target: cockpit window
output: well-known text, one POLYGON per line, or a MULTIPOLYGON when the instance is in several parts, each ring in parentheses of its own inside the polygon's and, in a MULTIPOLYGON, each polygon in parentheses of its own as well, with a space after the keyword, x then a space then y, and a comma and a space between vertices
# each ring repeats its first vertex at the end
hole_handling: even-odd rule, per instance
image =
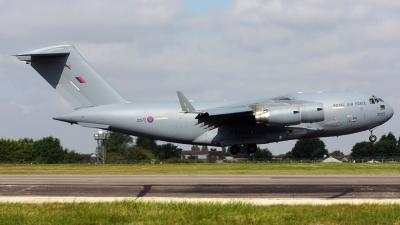
POLYGON ((374 100, 376 104, 377 103, 380 101, 373 95, 372 96, 374 100))
POLYGON ((370 104, 375 104, 375 102, 373 98, 370 98, 369 100, 370 104))
POLYGON ((374 103, 385 102, 380 98, 378 98, 373 95, 372 94, 372 98, 369 99, 370 104, 376 104, 374 103))

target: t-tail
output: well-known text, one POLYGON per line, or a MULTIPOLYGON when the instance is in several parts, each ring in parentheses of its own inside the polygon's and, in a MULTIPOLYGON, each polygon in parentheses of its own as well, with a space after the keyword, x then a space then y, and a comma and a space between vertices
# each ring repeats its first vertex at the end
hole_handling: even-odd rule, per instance
POLYGON ((86 107, 91 107, 101 105, 124 103, 128 102, 106 81, 94 70, 72 45, 60 45, 43 48, 28 52, 16 55, 19 60, 25 61, 29 64, 55 89, 76 109, 86 107))

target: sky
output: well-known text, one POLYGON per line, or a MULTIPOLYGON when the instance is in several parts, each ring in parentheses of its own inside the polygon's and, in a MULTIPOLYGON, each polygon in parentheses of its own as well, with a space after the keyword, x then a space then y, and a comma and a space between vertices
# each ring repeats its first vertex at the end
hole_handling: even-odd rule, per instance
MULTIPOLYGON (((176 90, 180 90, 190 99, 197 101, 256 98, 260 98, 295 92, 341 91, 348 90, 370 93, 383 99, 394 108, 395 114, 391 120, 373 131, 379 137, 392 131, 396 137, 400 135, 399 121, 400 103, 399 93, 400 49, 400 0, 328 0, 324 1, 314 0, 293 1, 289 0, 248 0, 244 1, 180 0, 93 1, 86 0, 56 1, 45 0, 29 1, 16 0, 12 1, 0 0, 0 125, 0 138, 18 139, 28 137, 36 140, 51 135, 60 139, 63 147, 83 153, 93 153, 97 144, 93 137, 97 130, 52 120, 52 117, 70 112, 74 109, 30 66, 9 55, 21 53, 43 47, 62 44, 72 44, 95 69, 129 102, 177 102, 176 90)), ((356 134, 322 139, 330 152, 336 150, 349 154, 355 143, 368 140, 369 130, 356 134)), ((285 153, 291 150, 296 141, 263 144, 275 154, 285 153)), ((184 149, 190 149, 189 145, 178 145, 184 149)))

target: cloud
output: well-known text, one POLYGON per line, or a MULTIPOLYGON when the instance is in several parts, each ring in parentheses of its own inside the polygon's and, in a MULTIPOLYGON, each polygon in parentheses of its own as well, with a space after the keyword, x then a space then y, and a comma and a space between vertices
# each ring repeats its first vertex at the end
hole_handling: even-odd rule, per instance
POLYGON ((9 104, 11 109, 17 109, 15 108, 21 109, 23 114, 29 114, 33 111, 37 109, 39 107, 35 106, 22 104, 17 103, 15 100, 12 100, 9 104))
POLYGON ((63 40, 85 41, 90 40, 94 42, 123 41, 139 38, 155 33, 159 30, 171 29, 171 23, 184 11, 179 1, 152 1, 142 0, 133 2, 97 1, 66 1, 62 2, 48 1, 41 1, 31 2, 21 1, 3 2, 2 10, 0 10, 0 19, 2 26, 8 28, 0 30, 1 40, 20 39, 26 39, 35 40, 39 39, 64 41, 63 40))
MULTIPOLYGON (((107 1, 68 1, 64 2, 42 1, 29 2, 23 1, 0 1, 0 87, 3 91, 0 101, 8 107, 6 115, 12 119, 13 112, 28 113, 34 118, 46 119, 40 112, 46 111, 47 121, 41 124, 55 129, 63 124, 51 121, 51 116, 70 111, 69 106, 32 68, 7 55, 23 52, 46 46, 64 43, 73 44, 88 62, 127 99, 134 102, 161 101, 177 101, 175 90, 181 90, 191 99, 198 101, 265 97, 296 91, 310 92, 340 90, 354 90, 376 94, 389 102, 397 103, 398 75, 400 69, 398 40, 400 35, 400 3, 396 1, 359 0, 351 1, 338 0, 327 1, 307 0, 303 1, 253 0, 226 2, 223 7, 206 7, 199 12, 191 14, 193 7, 189 7, 182 1, 164 1, 123 2, 107 1)), ((396 126, 384 125, 382 132, 389 129, 394 132, 400 133, 396 126)), ((37 126, 29 120, 19 126, 37 126)), ((64 135, 66 147, 73 141, 64 135)), ((334 139, 330 139, 332 148, 337 148, 334 139)), ((398 120, 396 114, 391 123, 396 124, 398 120)), ((82 131, 82 135, 91 135, 90 131, 82 131)), ((68 132, 80 130, 67 127, 68 132)), ((366 135, 355 136, 361 140, 366 135)), ((354 143, 349 138, 348 143, 354 143)), ((15 124, 21 123, 16 119, 15 124)))

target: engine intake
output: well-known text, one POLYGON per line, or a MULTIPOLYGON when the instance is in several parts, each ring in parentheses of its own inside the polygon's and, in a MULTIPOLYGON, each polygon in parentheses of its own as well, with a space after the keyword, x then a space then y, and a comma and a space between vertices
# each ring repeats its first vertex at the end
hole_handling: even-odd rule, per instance
POLYGON ((286 106, 274 107, 264 109, 261 111, 255 113, 255 119, 257 123, 263 123, 268 124, 272 126, 279 126, 296 125, 301 123, 301 119, 300 108, 298 105, 290 105, 286 106))

